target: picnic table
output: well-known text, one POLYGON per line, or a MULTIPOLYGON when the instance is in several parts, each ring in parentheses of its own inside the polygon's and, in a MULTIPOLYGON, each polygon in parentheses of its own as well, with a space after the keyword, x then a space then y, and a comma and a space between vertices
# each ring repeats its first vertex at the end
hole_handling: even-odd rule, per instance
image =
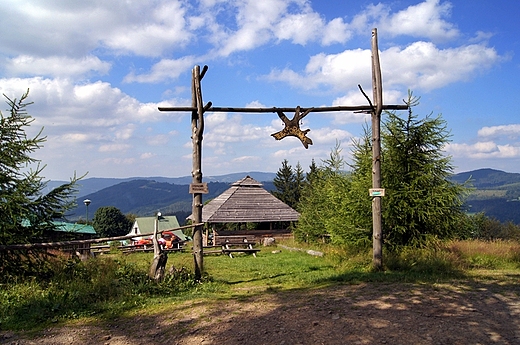
POLYGON ((256 258, 256 253, 261 250, 253 247, 256 244, 254 235, 244 235, 242 236, 218 236, 215 238, 214 245, 217 246, 221 246, 221 253, 228 255, 232 258, 234 253, 246 253, 251 254, 256 258))

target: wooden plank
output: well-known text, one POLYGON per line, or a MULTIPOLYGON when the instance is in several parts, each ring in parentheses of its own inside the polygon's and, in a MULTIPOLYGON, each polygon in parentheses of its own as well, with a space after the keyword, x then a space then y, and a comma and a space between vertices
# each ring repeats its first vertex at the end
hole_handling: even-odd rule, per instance
MULTIPOLYGON (((121 236, 113 237, 92 239, 86 240, 76 240, 56 242, 42 243, 19 244, 9 245, 0 245, 0 251, 8 250, 42 248, 48 248, 61 247, 71 245, 79 244, 100 243, 109 241, 113 241, 133 238, 136 237, 144 237, 149 236, 154 234, 152 233, 148 233, 144 234, 137 234, 121 236)), ((204 223, 198 223, 194 224, 158 231, 158 233, 169 231, 191 228, 198 226, 202 226, 204 223)))
MULTIPOLYGON (((297 108, 295 107, 283 107, 279 108, 275 107, 259 107, 255 108, 251 107, 243 108, 245 107, 215 107, 211 106, 204 111, 206 112, 229 112, 252 113, 275 113, 279 111, 286 112, 295 112, 297 108)), ((307 108, 305 107, 300 107, 300 111, 304 112, 310 109, 312 109, 311 112, 331 112, 346 111, 350 112, 354 111, 359 112, 371 112, 371 107, 367 105, 361 105, 359 106, 335 106, 307 108)), ((197 111, 197 107, 158 107, 159 111, 192 112, 197 111)), ((407 110, 409 106, 405 105, 383 105, 382 110, 407 110)))

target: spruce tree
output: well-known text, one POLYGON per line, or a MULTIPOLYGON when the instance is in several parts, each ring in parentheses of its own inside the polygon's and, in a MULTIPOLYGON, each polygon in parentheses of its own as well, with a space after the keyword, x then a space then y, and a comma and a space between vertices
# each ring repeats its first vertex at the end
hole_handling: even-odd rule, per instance
MULTIPOLYGON (((382 201, 383 234, 386 248, 397 248, 403 245, 421 246, 431 238, 443 239, 462 235, 460 228, 465 222, 465 215, 462 208, 468 188, 450 181, 453 171, 450 157, 444 154, 443 149, 451 137, 445 122, 440 115, 436 117, 429 115, 421 119, 412 110, 418 103, 418 99, 410 93, 407 102, 411 109, 407 117, 401 118, 395 113, 387 113, 382 125, 382 186, 386 191, 382 201)), ((372 185, 372 141, 370 129, 365 128, 363 137, 353 143, 351 174, 341 174, 342 161, 338 144, 329 157, 314 175, 313 182, 306 185, 300 204, 301 217, 295 235, 296 239, 317 240, 319 232, 329 234, 334 243, 355 244, 371 243, 372 225, 372 215, 371 198, 368 192, 372 185)))
MULTIPOLYGON (((41 147, 46 138, 42 136, 42 129, 33 137, 28 137, 26 130, 34 120, 26 111, 28 91, 18 100, 6 97, 9 108, 9 115, 5 116, 0 112, 0 246, 6 246, 16 244, 36 243, 45 241, 44 233, 49 230, 55 230, 56 226, 53 220, 62 219, 66 211, 74 205, 74 199, 70 196, 75 192, 77 177, 73 177, 70 182, 62 185, 44 195, 46 185, 41 174, 45 166, 41 166, 39 161, 30 155, 41 147)), ((37 275, 42 276, 46 275, 49 267, 43 258, 49 254, 44 250, 19 251, 4 248, 0 253, 0 281, 8 280, 13 276, 37 275)))
POLYGON ((30 155, 42 146, 46 139, 42 134, 43 128, 33 137, 28 137, 26 130, 34 120, 26 111, 26 107, 32 103, 27 102, 28 90, 19 100, 6 97, 9 108, 9 115, 5 116, 0 112, 0 245, 35 242, 40 240, 44 230, 51 230, 55 228, 52 222, 54 219, 63 217, 66 210, 73 206, 73 199, 69 197, 75 191, 76 177, 72 178, 70 182, 62 185, 44 195, 43 191, 46 185, 41 174, 45 166, 41 166, 39 161, 30 155))
POLYGON ((276 188, 276 190, 272 192, 273 195, 288 205, 294 208, 297 202, 297 195, 296 178, 292 168, 285 158, 282 163, 282 167, 278 170, 274 179, 273 183, 276 188))
POLYGON ((344 203, 349 201, 344 197, 350 186, 350 181, 348 175, 342 170, 345 164, 345 162, 341 154, 340 142, 337 142, 335 147, 331 151, 329 158, 323 161, 323 165, 317 168, 313 162, 308 177, 299 206, 300 216, 298 226, 294 231, 294 236, 299 240, 307 242, 313 242, 321 240, 325 237, 330 237, 333 243, 345 243, 348 237, 344 235, 348 233, 348 229, 345 225, 345 214, 348 210, 344 203))
POLYGON ((302 168, 300 163, 298 162, 294 171, 294 175, 295 185, 294 196, 295 202, 293 207, 294 209, 298 209, 298 205, 301 198, 302 193, 304 186, 306 182, 305 173, 302 168))
POLYGON ((327 197, 324 188, 324 180, 322 177, 323 173, 322 169, 318 168, 313 160, 309 171, 306 176, 306 182, 303 189, 298 207, 300 213, 300 217, 297 226, 293 231, 295 239, 302 242, 316 242, 325 232, 325 220, 327 216, 327 209, 322 206, 326 204, 327 197))
POLYGON ((429 238, 448 238, 454 236, 457 232, 456 226, 464 216, 462 208, 466 191, 465 187, 449 180, 454 168, 451 163, 451 157, 444 154, 443 149, 450 140, 450 133, 445 122, 440 115, 434 117, 430 114, 421 119, 413 112, 413 108, 419 104, 419 99, 409 92, 407 103, 409 107, 408 116, 401 118, 394 112, 388 114, 382 130, 383 155, 382 170, 382 182, 387 194, 383 199, 383 228, 386 244, 391 246, 410 245, 421 245, 429 238))

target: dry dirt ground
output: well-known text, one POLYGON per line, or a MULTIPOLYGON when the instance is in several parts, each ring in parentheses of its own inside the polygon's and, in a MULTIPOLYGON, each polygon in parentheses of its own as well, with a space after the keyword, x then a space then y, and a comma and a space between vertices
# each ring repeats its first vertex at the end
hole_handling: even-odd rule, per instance
POLYGON ((343 285, 312 290, 266 293, 236 300, 220 300, 206 304, 202 302, 190 302, 175 304, 158 314, 145 314, 126 319, 121 318, 107 323, 94 323, 52 327, 30 337, 23 334, 0 332, 0 342, 4 344, 100 344, 115 345, 160 344, 312 344, 520 344, 520 285, 516 282, 509 284, 490 282, 459 283, 433 285, 367 283, 352 285, 343 285))

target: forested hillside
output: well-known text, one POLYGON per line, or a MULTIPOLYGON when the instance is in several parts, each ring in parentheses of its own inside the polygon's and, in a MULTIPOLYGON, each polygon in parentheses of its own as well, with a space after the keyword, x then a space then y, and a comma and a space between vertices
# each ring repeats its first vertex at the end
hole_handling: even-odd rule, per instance
MULTIPOLYGON (((184 221, 186 215, 191 213, 192 196, 188 193, 190 177, 174 178, 178 183, 170 183, 171 179, 159 177, 155 178, 119 180, 115 179, 89 179, 83 182, 88 190, 96 189, 95 186, 109 186, 89 194, 81 193, 77 201, 78 207, 70 212, 68 218, 74 220, 86 217, 86 209, 83 200, 89 198, 92 202, 89 208, 89 217, 91 220, 97 208, 103 206, 114 206, 118 208, 124 213, 133 213, 139 216, 149 216, 160 210, 164 214, 177 214, 180 222, 184 221)), ((511 221, 520 225, 520 173, 509 173, 492 169, 480 169, 454 175, 452 179, 460 184, 469 181, 474 188, 467 200, 466 205, 470 213, 484 212, 487 216, 495 218, 503 222, 511 221)), ((210 180, 217 180, 225 182, 208 182, 209 194, 202 195, 204 202, 214 198, 230 187, 230 183, 244 177, 248 173, 236 173, 206 179, 210 180)), ((253 177, 259 180, 271 177, 271 181, 262 181, 265 189, 271 191, 275 189, 272 180, 274 173, 252 173, 253 177)))
POLYGON ((453 176, 453 180, 459 183, 463 183, 468 180, 473 189, 467 200, 466 204, 468 208, 468 212, 474 213, 483 212, 489 217, 495 218, 503 222, 511 221, 516 224, 520 224, 520 174, 516 173, 509 173, 502 171, 491 169, 481 169, 462 173, 453 176))
MULTIPOLYGON (((118 208, 125 214, 131 213, 140 216, 151 216, 159 211, 165 215, 177 215, 180 223, 191 213, 192 207, 192 196, 189 192, 189 183, 183 184, 176 184, 145 179, 137 179, 119 183, 100 190, 77 199, 78 206, 67 215, 69 220, 86 219, 86 207, 83 203, 84 198, 92 201, 89 207, 89 219, 92 220, 94 213, 99 207, 108 206, 113 206, 118 208)), ((219 195, 230 187, 230 182, 208 182, 209 193, 203 195, 203 202, 209 201, 219 195)), ((265 190, 274 190, 272 182, 263 182, 265 190)), ((242 178, 246 175, 240 174, 242 178)), ((97 184, 103 181, 96 181, 97 184)), ((224 179, 228 179, 227 174, 224 179)))
MULTIPOLYGON (((184 215, 191 212, 191 194, 189 194, 189 184, 180 185, 150 180, 134 180, 117 184, 83 197, 92 201, 89 207, 90 220, 98 208, 104 206, 114 206, 121 210, 124 214, 131 213, 140 216, 151 216, 159 211, 166 215, 175 214, 184 215)), ((203 196, 203 200, 207 200, 213 198, 229 188, 229 183, 214 182, 216 183, 208 183, 210 193, 203 196)), ((86 207, 81 199, 77 201, 78 207, 69 215, 69 219, 86 218, 86 207)), ((179 216, 179 222, 184 221, 183 216, 179 216)))

